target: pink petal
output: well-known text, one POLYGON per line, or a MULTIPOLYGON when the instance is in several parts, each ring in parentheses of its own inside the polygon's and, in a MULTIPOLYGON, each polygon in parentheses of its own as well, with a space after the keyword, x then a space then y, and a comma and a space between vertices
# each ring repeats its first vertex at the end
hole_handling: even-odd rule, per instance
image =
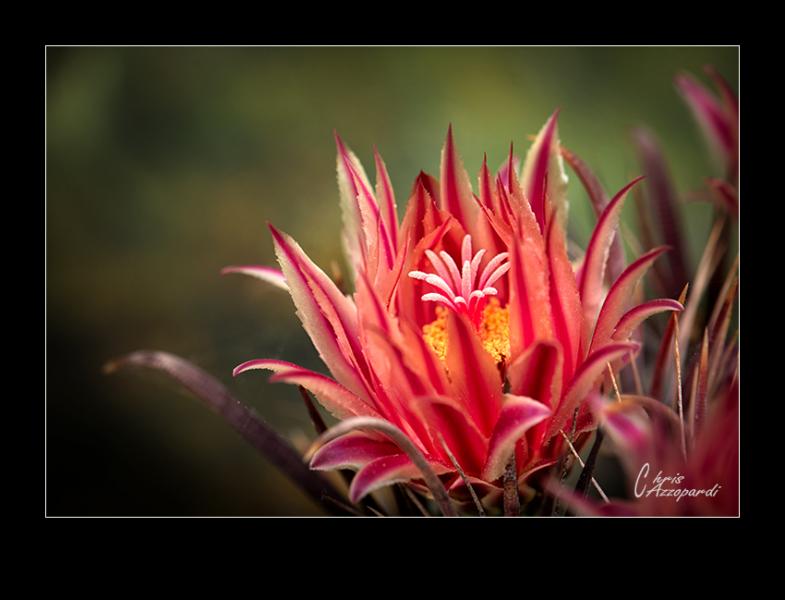
POLYGON ((712 93, 688 74, 682 74, 676 77, 676 85, 682 94, 709 141, 722 156, 728 165, 733 165, 737 152, 737 142, 736 138, 734 116, 728 113, 718 102, 712 93))
MULTIPOLYGON (((599 218, 607 206, 609 199, 602 185, 586 163, 575 154, 562 146, 561 153, 565 160, 576 173, 587 193, 594 209, 597 218, 599 218)), ((624 251, 621 236, 615 235, 612 242, 607 263, 606 277, 611 283, 619 276, 625 267, 624 251)))
POLYGON ((361 164, 354 154, 348 150, 336 132, 334 132, 337 149, 337 172, 340 195, 340 203, 344 227, 343 234, 343 240, 348 262, 351 268, 355 269, 364 267, 366 263, 366 244, 357 187, 350 166, 354 167, 354 171, 359 177, 367 179, 361 164))
POLYGON ((523 170, 522 183, 524 193, 530 204, 541 232, 545 232, 547 186, 555 184, 554 180, 546 184, 546 179, 549 175, 552 156, 559 160, 558 149, 558 142, 556 138, 558 109, 550 117, 537 136, 527 155, 523 170))
POLYGON ((384 162, 376 148, 374 148, 374 156, 377 174, 376 193, 381 205, 382 215, 392 243, 393 251, 396 252, 398 248, 398 222, 397 211, 393 188, 384 162))
POLYGON ((565 425, 572 416, 575 409, 580 406, 605 370, 608 364, 627 355, 631 352, 636 352, 640 347, 638 343, 622 342, 609 344, 589 355, 577 370, 571 385, 564 396, 552 421, 546 437, 549 438, 558 433, 565 425))
POLYGON ((427 448, 430 441, 428 432, 424 424, 412 407, 412 398, 429 393, 428 381, 417 372, 406 365, 402 347, 391 335, 387 335, 380 329, 370 327, 368 331, 367 343, 375 366, 373 371, 376 397, 384 408, 384 416, 405 432, 422 449, 427 448), (395 385, 389 385, 392 380, 395 385))
POLYGON ((656 299, 637 306, 628 311, 619 321, 612 336, 613 340, 623 341, 627 340, 634 330, 645 320, 655 314, 666 311, 673 311, 680 312, 684 310, 684 306, 675 300, 667 299, 656 299))
POLYGON ((564 233, 558 219, 553 219, 549 225, 546 241, 550 275, 550 297, 555 335, 560 340, 563 351, 563 375, 564 379, 571 378, 577 361, 581 342, 580 338, 582 325, 582 308, 576 280, 572 267, 567 255, 564 233))
POLYGON ((404 360, 409 368, 420 375, 421 379, 429 384, 431 394, 443 395, 447 393, 448 383, 443 365, 423 338, 421 330, 409 322, 404 322, 402 327, 404 338, 404 343, 407 351, 404 355, 404 360))
POLYGON ((245 265, 243 266, 230 266, 224 267, 221 271, 222 275, 238 273, 250 276, 264 281, 284 290, 290 291, 283 274, 280 270, 265 266, 259 265, 245 265))
POLYGON ((369 281, 365 272, 361 272, 356 281, 356 286, 355 301, 358 307, 358 313, 364 317, 363 325, 366 327, 370 326, 378 328, 386 336, 392 336, 392 331, 391 316, 383 305, 375 288, 369 281))
POLYGON ((708 181, 709 186, 711 189, 716 203, 731 216, 734 220, 738 220, 739 206, 738 192, 732 185, 722 180, 710 178, 708 181))
POLYGON ((471 233, 473 232, 476 209, 472 196, 471 183, 458 155, 454 143, 451 124, 448 129, 447 138, 442 153, 440 179, 441 208, 453 215, 464 228, 471 233))
POLYGON ((479 476, 487 454, 488 442, 487 438, 469 418, 462 406, 449 397, 417 397, 414 402, 417 411, 423 415, 423 419, 432 430, 432 435, 437 453, 449 465, 449 456, 442 450, 440 435, 444 438, 446 444, 455 457, 462 469, 467 473, 479 476))
POLYGON ((426 184, 432 185, 428 180, 428 176, 421 172, 415 182, 413 191, 406 208, 399 235, 400 240, 411 239, 411 249, 426 235, 430 233, 442 223, 435 199, 429 192, 426 184))
POLYGON ((361 433, 349 433, 327 443, 316 451, 310 461, 310 468, 316 470, 328 470, 348 468, 358 469, 379 458, 400 453, 400 449, 389 441, 371 438, 361 433))
MULTIPOLYGON (((643 409, 637 403, 629 402, 617 402, 596 397, 591 400, 592 411, 597 417, 600 425, 619 450, 619 455, 623 462, 629 478, 636 477, 641 464, 652 456, 653 432, 650 421, 643 409)), ((650 465, 656 472, 658 465, 650 465)))
MULTIPOLYGON (((583 307, 584 318, 587 323, 594 323, 599 307, 602 291, 602 284, 609 251, 617 229, 620 214, 628 191, 643 178, 638 177, 622 188, 608 204, 598 220, 587 248, 583 263, 579 284, 580 295, 583 307)), ((586 345, 590 340, 585 340, 586 345)))
MULTIPOLYGON (((354 503, 358 502, 369 493, 386 486, 418 478, 422 475, 406 454, 397 454, 379 458, 370 462, 357 472, 352 481, 349 492, 350 500, 354 503)), ((431 466, 438 468, 440 472, 447 472, 447 468, 432 462, 431 466)))
POLYGON ((379 416, 377 410, 357 396, 338 383, 323 375, 303 368, 295 364, 273 359, 256 359, 242 363, 233 370, 233 376, 252 370, 269 370, 277 373, 270 378, 270 382, 283 382, 302 386, 311 391, 320 403, 332 414, 340 419, 352 416, 379 416))
POLYGON ((560 398, 561 384, 562 352, 557 342, 553 341, 538 341, 517 358, 509 364, 507 372, 511 393, 518 395, 533 398, 541 402, 547 407, 555 408, 560 398))
MULTIPOLYGON (((453 470, 438 463, 434 463, 421 452, 407 435, 389 421, 370 417, 355 417, 341 422, 322 434, 314 444, 319 445, 355 430, 370 430, 382 433, 397 445, 405 454, 407 458, 416 468, 419 475, 427 486, 445 516, 456 516, 456 512, 438 475, 453 470)), ((350 496, 354 499, 359 498, 373 488, 382 485, 392 477, 403 476, 401 469, 407 465, 399 460, 397 464, 382 463, 372 467, 377 462, 387 460, 383 458, 370 463, 356 476, 350 489, 350 496), (366 471, 365 477, 361 474, 366 471)))
POLYGON ((516 241, 512 244, 508 277, 510 296, 508 304, 510 315, 510 341, 512 358, 516 357, 536 339, 548 339, 552 337, 552 319, 544 242, 538 232, 532 232, 538 226, 532 220, 521 241, 516 241))
POLYGON ((509 153, 507 158, 500 167, 497 173, 497 177, 501 180, 509 193, 512 187, 511 184, 512 179, 520 170, 521 163, 520 158, 513 153, 513 149, 511 144, 509 153))
MULTIPOLYGON (((408 277, 401 277, 391 293, 387 307, 401 318, 402 317, 411 319, 415 322, 421 324, 429 322, 433 319, 433 309, 424 303, 420 299, 425 290, 423 284, 408 277)), ((410 236, 405 238, 405 246, 412 249, 408 254, 404 267, 406 272, 423 265, 419 265, 417 261, 421 261, 426 249, 434 249, 441 243, 444 237, 457 224, 452 217, 447 216, 443 222, 430 231, 421 239, 415 243, 410 236)))
POLYGON ((388 270, 392 268, 394 261, 392 242, 389 232, 382 219, 379 207, 373 193, 367 177, 358 159, 344 144, 336 132, 335 136, 338 153, 339 186, 341 190, 342 198, 346 195, 352 195, 355 201, 353 205, 347 200, 342 203, 351 207, 356 224, 362 234, 360 248, 363 253, 363 264, 367 267, 371 266, 369 260, 372 255, 384 257, 384 264, 388 270))
POLYGON ((635 288, 642 277, 656 259, 669 248, 665 247, 658 247, 644 254, 627 268, 617 280, 610 289, 600 312, 591 342, 590 351, 594 351, 610 341, 613 332, 624 313, 629 307, 635 288))
POLYGON ((334 284, 305 254, 296 242, 269 224, 274 241, 276 254, 290 289, 290 293, 297 309, 297 313, 323 361, 337 380, 356 394, 366 399, 370 397, 361 373, 363 359, 357 336, 356 309, 351 300, 345 297, 334 284))
POLYGON ((738 99, 735 92, 731 87, 727 80, 711 65, 706 65, 704 69, 714 83, 719 92, 722 99, 725 110, 734 120, 738 120, 739 112, 738 99))
POLYGON ((502 384, 500 376, 492 357, 485 351, 473 327, 465 317, 452 312, 448 317, 447 330, 446 364, 454 388, 454 392, 473 420, 485 435, 489 435, 498 416, 502 400, 502 384))
POLYGON ((669 284, 666 290, 666 295, 675 295, 689 280, 687 267, 685 263, 687 255, 685 248, 686 244, 680 217, 679 199, 669 172, 665 158, 653 135, 645 129, 639 129, 634 132, 634 141, 637 148, 644 174, 647 178, 645 189, 648 203, 655 212, 655 222, 659 228, 661 239, 674 250, 669 256, 670 272, 669 284))
POLYGON ((480 205, 495 213, 500 209, 499 201, 494 184, 487 166, 487 156, 484 156, 483 162, 479 176, 479 195, 480 205))
POLYGON ((527 397, 505 394, 505 400, 489 444, 488 457, 483 470, 483 477, 490 482, 501 476, 507 463, 515 448, 516 442, 533 426, 542 421, 550 415, 548 408, 542 403, 527 397))

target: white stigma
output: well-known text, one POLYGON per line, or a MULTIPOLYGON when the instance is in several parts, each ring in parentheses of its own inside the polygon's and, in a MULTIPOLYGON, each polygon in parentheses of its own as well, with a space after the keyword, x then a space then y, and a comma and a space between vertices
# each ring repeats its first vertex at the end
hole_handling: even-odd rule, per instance
POLYGON ((428 249, 425 253, 436 273, 427 273, 420 271, 411 271, 407 275, 414 279, 421 280, 437 289, 438 291, 425 294, 420 298, 424 301, 437 302, 445 305, 459 313, 467 314, 474 324, 478 323, 488 297, 499 293, 492 285, 509 270, 510 264, 507 260, 510 253, 504 252, 492 258, 480 274, 479 267, 486 250, 482 249, 472 256, 472 245, 471 236, 467 234, 463 240, 461 252, 461 269, 450 255, 443 251, 439 255, 428 249))

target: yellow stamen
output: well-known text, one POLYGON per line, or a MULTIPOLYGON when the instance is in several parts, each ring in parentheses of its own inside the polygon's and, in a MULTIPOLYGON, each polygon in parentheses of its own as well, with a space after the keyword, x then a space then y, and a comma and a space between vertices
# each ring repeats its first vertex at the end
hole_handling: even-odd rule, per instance
MULTIPOLYGON (((496 363, 502 362, 510 353, 509 326, 509 311, 507 307, 501 307, 499 300, 492 296, 483 312, 478 332, 484 348, 494 359, 496 363)), ((436 319, 423 327, 423 337, 439 358, 444 360, 446 355, 447 335, 447 318, 449 309, 443 306, 436 306, 436 319)))

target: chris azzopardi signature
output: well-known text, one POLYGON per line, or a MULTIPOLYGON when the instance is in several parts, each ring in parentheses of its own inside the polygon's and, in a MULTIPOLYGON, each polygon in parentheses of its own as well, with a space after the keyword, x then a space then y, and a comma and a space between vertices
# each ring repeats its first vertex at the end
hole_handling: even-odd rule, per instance
POLYGON ((685 483, 685 476, 679 473, 667 476, 660 470, 654 477, 650 479, 651 468, 648 462, 642 466, 635 483, 634 493, 637 498, 654 496, 675 498, 677 503, 682 497, 692 497, 705 496, 709 498, 716 497, 722 486, 718 483, 709 489, 683 487, 685 483))

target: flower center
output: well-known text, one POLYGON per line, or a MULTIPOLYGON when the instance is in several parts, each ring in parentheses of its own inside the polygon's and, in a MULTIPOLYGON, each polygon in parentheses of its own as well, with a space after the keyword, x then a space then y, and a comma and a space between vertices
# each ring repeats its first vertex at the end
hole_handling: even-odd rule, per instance
MULTIPOLYGON (((507 307, 501 307, 498 298, 491 297, 483 310, 478 333, 484 348, 494 359, 497 364, 510 355, 509 323, 509 311, 507 307)), ((441 360, 445 360, 447 343, 447 324, 448 308, 439 305, 436 309, 437 318, 430 323, 423 326, 423 338, 441 360)))
POLYGON ((471 236, 466 234, 462 242, 460 270, 452 257, 444 251, 438 254, 426 249, 426 256, 437 273, 427 273, 420 271, 410 271, 408 276, 426 282, 438 291, 424 294, 420 299, 441 304, 436 309, 437 318, 423 328, 425 339, 440 357, 444 359, 446 344, 446 321, 448 309, 467 315, 477 331, 486 349, 498 362, 505 356, 509 356, 508 308, 502 308, 496 296, 498 292, 492 285, 509 270, 508 253, 501 253, 489 260, 481 273, 479 267, 486 250, 482 248, 473 255, 471 236))

